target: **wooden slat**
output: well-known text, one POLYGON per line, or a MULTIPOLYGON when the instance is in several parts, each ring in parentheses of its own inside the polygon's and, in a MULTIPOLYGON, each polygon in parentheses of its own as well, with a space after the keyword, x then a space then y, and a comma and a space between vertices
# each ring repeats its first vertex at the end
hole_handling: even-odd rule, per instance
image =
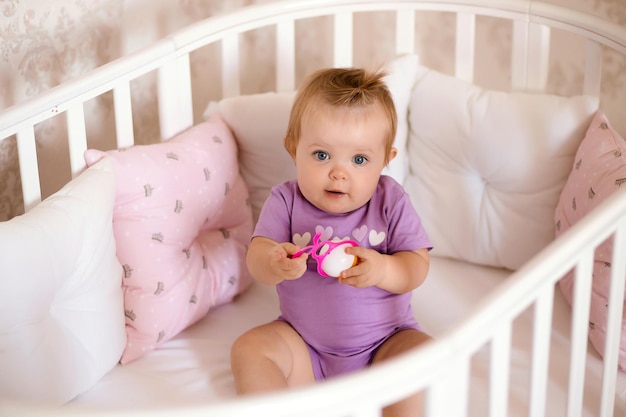
POLYGON ((550 47, 550 29, 546 26, 524 21, 514 21, 513 32, 512 55, 512 89, 523 91, 541 92, 545 91, 547 82, 550 47))
POLYGON ((549 65, 550 47, 550 38, 551 32, 550 28, 544 25, 530 24, 530 47, 528 57, 528 87, 529 91, 545 91, 547 85, 549 65))
POLYGON ((161 139, 164 140, 169 138, 189 127, 193 124, 193 110, 191 90, 191 81, 189 55, 185 54, 161 66, 158 71, 158 96, 159 110, 160 132, 161 139))
POLYGON ((534 310, 531 375, 530 382, 529 416, 536 416, 542 415, 545 411, 547 396, 547 389, 548 367, 549 363, 553 308, 554 302, 554 286, 548 286, 542 292, 535 303, 534 310))
POLYGON ((600 417, 609 417, 613 416, 614 403, 615 399, 614 393, 616 388, 616 381, 622 326, 624 295, 626 276, 626 259, 623 254, 626 253, 626 221, 622 221, 614 235, 611 265, 610 288, 608 303, 608 313, 606 340, 605 350, 603 356, 604 361, 603 363, 602 388, 600 417))
POLYGON ((597 42, 588 39, 586 42, 585 67, 583 94, 586 94, 599 97, 601 92, 602 66, 602 46, 597 42))
POLYGON ((463 417, 467 417, 470 371, 471 358, 460 353, 453 357, 442 368, 440 375, 431 383, 430 387, 426 390, 425 415, 430 416, 463 417), (454 397, 454 401, 449 400, 454 397))
POLYGON ((232 97, 240 95, 240 75, 239 52, 239 39, 237 34, 226 35, 222 40, 222 97, 232 97))
POLYGON ((513 34, 511 64, 511 88, 514 90, 524 90, 526 87, 527 65, 528 43, 528 23, 520 21, 513 21, 513 34))
POLYGON ((490 414, 491 417, 507 417, 507 412, 509 391, 509 387, 511 347, 511 322, 506 322, 498 331, 492 340, 491 345, 490 382, 489 404, 490 414))
POLYGON ((567 409, 567 416, 581 415, 582 411, 582 401, 584 389, 584 375, 586 363, 588 328, 590 305, 593 261, 594 250, 590 250, 581 257, 574 271, 574 284, 572 306, 571 353, 569 368, 569 375, 567 409))
POLYGON ((283 92, 295 90, 295 25, 293 20, 278 23, 276 27, 276 88, 278 92, 283 92))
POLYGON ((19 162, 24 208, 26 212, 31 209, 41 201, 41 191, 39 178, 39 174, 34 131, 34 126, 29 127, 21 130, 17 133, 17 150, 19 162))
POLYGON ((117 148, 126 148, 132 146, 134 143, 134 136, 132 110, 132 104, 130 87, 130 83, 126 81, 123 81, 113 89, 114 103, 114 109, 116 130, 117 148))
POLYGON ((407 54, 415 53, 415 11, 411 9, 399 10, 396 13, 396 52, 398 55, 407 54))
POLYGON ((475 43, 475 36, 476 18, 474 14, 464 13, 458 13, 456 16, 456 37, 455 60, 455 74, 457 78, 472 82, 474 75, 475 43))
POLYGON ((334 52, 333 65, 336 67, 351 67, 353 62, 353 17, 352 13, 346 12, 334 14, 334 52))
POLYGON ((86 129, 83 103, 79 103, 69 108, 66 113, 66 118, 68 137, 68 141, 71 173, 73 178, 77 176, 86 166, 83 155, 87 147, 86 129))

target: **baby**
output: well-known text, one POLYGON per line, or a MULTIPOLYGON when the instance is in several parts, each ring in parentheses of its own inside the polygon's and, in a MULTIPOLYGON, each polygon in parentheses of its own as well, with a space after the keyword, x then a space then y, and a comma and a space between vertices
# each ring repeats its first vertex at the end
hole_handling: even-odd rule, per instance
MULTIPOLYGON (((261 283, 276 285, 281 313, 277 320, 252 329, 238 338, 232 349, 232 367, 238 393, 245 394, 306 385, 377 363, 419 345, 429 339, 414 318, 410 303, 411 292, 424 282, 429 268, 430 241, 405 191, 395 180, 380 173, 397 152, 393 145, 397 122, 393 100, 383 80, 384 72, 334 68, 317 71, 308 77, 295 99, 285 137, 285 147, 295 162, 297 177, 273 188, 260 214, 247 254, 247 265, 253 277, 261 283), (323 240, 354 240, 359 246, 345 249, 346 253, 357 257, 357 264, 341 272, 337 279, 318 274, 315 260, 310 255, 292 256, 319 233, 323 240)), ((384 415, 415 415, 419 397, 415 396, 386 409, 384 415)))

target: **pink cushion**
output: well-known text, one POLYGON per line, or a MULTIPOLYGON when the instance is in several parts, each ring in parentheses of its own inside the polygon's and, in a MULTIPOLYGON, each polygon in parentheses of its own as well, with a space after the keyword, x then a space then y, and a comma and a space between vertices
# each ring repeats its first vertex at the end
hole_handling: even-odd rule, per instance
MULTIPOLYGON (((626 181, 626 142, 612 127, 603 111, 598 110, 577 152, 572 170, 562 192, 555 212, 556 236, 559 236, 621 186, 626 181)), ((613 240, 608 240, 596 249, 593 270, 592 298, 589 325, 589 337, 593 345, 600 354, 604 353, 607 318, 607 309, 610 279, 610 257, 613 245, 613 240)), ((560 281, 560 288, 566 299, 571 305, 573 290, 573 275, 570 273, 560 281)), ((626 371, 626 322, 623 318, 619 358, 619 367, 626 371)))
POLYGON ((84 157, 89 165, 106 155, 114 160, 117 181, 116 198, 113 219, 118 258, 123 267, 124 306, 128 341, 120 363, 129 363, 173 337, 182 330, 206 315, 210 308, 229 301, 251 283, 244 261, 246 248, 252 228, 252 218, 247 188, 239 173, 236 144, 231 132, 219 115, 185 131, 167 142, 133 147, 125 150, 104 152, 87 150, 84 157))

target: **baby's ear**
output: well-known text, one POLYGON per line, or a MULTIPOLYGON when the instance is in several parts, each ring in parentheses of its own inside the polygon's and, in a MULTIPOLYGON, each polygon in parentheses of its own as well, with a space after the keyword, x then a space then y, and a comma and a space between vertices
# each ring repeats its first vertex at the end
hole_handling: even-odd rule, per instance
POLYGON ((390 150, 388 157, 388 159, 387 163, 391 162, 397 155, 398 153, 397 148, 393 147, 390 150))

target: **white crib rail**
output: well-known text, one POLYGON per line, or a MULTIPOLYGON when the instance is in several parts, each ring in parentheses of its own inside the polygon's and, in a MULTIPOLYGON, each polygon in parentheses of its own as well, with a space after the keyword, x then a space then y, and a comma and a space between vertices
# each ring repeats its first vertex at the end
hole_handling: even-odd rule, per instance
MULTIPOLYGON (((584 92, 600 94, 602 44, 626 55, 626 29, 591 16, 539 2, 520 0, 395 1, 353 0, 291 0, 283 3, 252 7, 230 15, 209 18, 172 35, 141 51, 113 62, 86 75, 0 113, 0 140, 17 135, 24 201, 27 211, 41 199, 35 142, 35 125, 66 111, 72 170, 75 175, 83 168, 82 153, 87 147, 83 103, 113 90, 118 147, 126 147, 133 143, 130 82, 141 75, 158 69, 161 130, 162 137, 168 137, 193 123, 189 53, 213 42, 222 42, 223 96, 237 95, 240 91, 238 43, 239 33, 269 25, 277 26, 277 89, 290 91, 295 85, 295 59, 294 20, 330 14, 335 16, 335 65, 350 65, 352 61, 352 17, 358 11, 394 10, 397 17, 396 52, 414 51, 415 10, 443 10, 457 13, 456 76, 473 80, 475 16, 484 15, 514 19, 514 35, 522 40, 512 52, 512 61, 524 63, 512 77, 512 88, 542 90, 545 85, 550 27, 570 31, 588 38, 584 92)), ((379 416, 381 407, 418 391, 425 389, 427 416, 467 416, 470 356, 488 345, 491 353, 490 416, 507 416, 512 321, 526 309, 533 306, 535 318, 532 359, 531 374, 530 416, 545 416, 550 337, 550 321, 555 283, 570 269, 576 269, 574 323, 587 323, 593 249, 610 236, 614 236, 613 272, 603 378, 603 392, 598 416, 611 417, 613 408, 626 259, 618 254, 626 253, 626 192, 618 192, 515 273, 488 298, 487 302, 450 333, 418 350, 379 366, 305 389, 229 401, 211 406, 186 409, 149 411, 142 415, 173 415, 185 411, 187 415, 236 416, 379 416)), ((582 405, 582 383, 587 340, 586 329, 573 326, 568 415, 579 415, 582 405)), ((80 412, 63 410, 59 414, 70 415, 80 412)))

